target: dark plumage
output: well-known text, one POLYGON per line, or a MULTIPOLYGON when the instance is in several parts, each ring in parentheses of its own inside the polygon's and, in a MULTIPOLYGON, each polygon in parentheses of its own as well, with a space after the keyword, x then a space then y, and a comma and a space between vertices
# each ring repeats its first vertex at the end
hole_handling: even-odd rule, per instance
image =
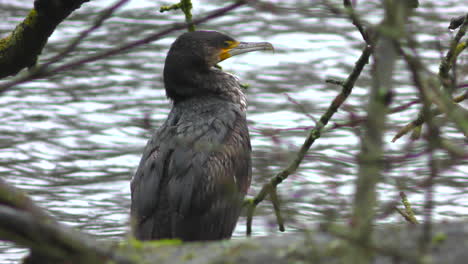
POLYGON ((222 239, 231 237, 239 215, 242 201, 249 187, 251 179, 251 148, 246 119, 246 100, 237 78, 214 67, 216 63, 235 55, 251 51, 273 49, 270 43, 248 43, 238 42, 226 35, 212 31, 199 31, 182 34, 172 45, 166 59, 164 69, 164 82, 167 96, 173 101, 173 107, 167 119, 148 142, 136 173, 131 182, 132 200, 131 211, 133 232, 136 238, 144 240, 168 238, 178 238, 185 241, 222 239))

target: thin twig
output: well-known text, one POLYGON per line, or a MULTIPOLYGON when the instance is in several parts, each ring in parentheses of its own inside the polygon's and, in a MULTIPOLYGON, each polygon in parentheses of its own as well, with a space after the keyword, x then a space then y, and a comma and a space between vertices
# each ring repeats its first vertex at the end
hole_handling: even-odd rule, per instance
MULTIPOLYGON (((468 24, 468 14, 467 14, 459 30, 454 38, 451 42, 450 47, 440 64, 438 76, 445 91, 450 94, 453 91, 454 83, 450 78, 449 73, 459 53, 457 50, 460 43, 461 38, 465 35, 468 24)), ((451 101, 448 95, 442 91, 438 87, 428 86, 435 95, 436 96, 432 96, 434 102, 438 106, 437 113, 444 113, 455 122, 455 123, 466 136, 468 136, 468 126, 464 120, 464 117, 455 109, 456 107, 451 101)), ((422 109, 419 113, 417 118, 399 130, 392 140, 393 143, 402 136, 415 129, 421 130, 420 129, 424 122, 425 118, 422 109)), ((403 54, 408 64, 412 64, 417 63, 414 58, 407 54, 400 47, 400 53, 403 54)), ((423 68, 422 63, 419 66, 415 65, 411 66, 414 68, 423 68)))
POLYGON ((405 219, 407 221, 410 223, 415 224, 419 224, 419 223, 415 216, 414 212, 408 199, 405 193, 404 192, 400 192, 400 194, 401 200, 405 208, 405 211, 402 211, 402 210, 395 206, 395 210, 402 215, 405 219))
POLYGON ((342 80, 330 79, 326 79, 325 82, 328 83, 336 85, 342 86, 344 82, 342 80))
MULTIPOLYGON (((396 135, 392 138, 391 142, 394 142, 411 131, 413 131, 413 134, 418 132, 425 121, 425 118, 421 111, 417 118, 406 125, 398 131, 396 135)), ((467 90, 464 94, 454 97, 453 100, 454 103, 458 103, 462 102, 468 98, 468 92, 467 90)), ((438 109, 432 109, 431 112, 431 116, 437 116, 442 114, 442 112, 438 109)), ((413 135, 412 138, 415 139, 420 138, 413 135)), ((416 100, 418 101, 413 101, 416 102, 420 102, 420 100, 416 100)))
POLYGON ((247 227, 246 232, 247 236, 251 236, 252 230, 252 225, 253 217, 256 207, 256 205, 254 204, 252 199, 249 200, 245 200, 247 201, 243 203, 247 206, 247 218, 246 225, 247 227))
POLYGON ((298 101, 288 94, 286 93, 284 93, 288 100, 289 101, 301 109, 299 110, 310 119, 314 121, 316 123, 317 121, 313 116, 308 113, 307 112, 303 105, 298 102, 298 101))
POLYGON ((75 50, 82 41, 94 31, 101 27, 104 21, 108 19, 121 7, 130 0, 120 0, 113 5, 101 12, 101 13, 90 27, 83 31, 66 47, 58 54, 54 56, 41 66, 45 68, 52 64, 57 62, 64 58, 66 55, 75 50))
POLYGON ((191 0, 181 0, 179 3, 168 6, 163 6, 160 8, 160 12, 165 12, 167 11, 181 9, 185 16, 186 24, 187 22, 188 31, 191 32, 195 31, 195 26, 192 22, 192 13, 191 11, 193 7, 191 0))
POLYGON ((343 16, 346 15, 351 21, 353 25, 357 28, 366 44, 369 45, 373 45, 373 41, 368 31, 369 30, 365 30, 364 24, 360 17, 356 12, 353 7, 351 2, 348 0, 343 0, 343 5, 344 3, 345 8, 344 10, 336 6, 334 5, 336 4, 331 3, 327 0, 322 0, 322 2, 329 10, 335 14, 343 16))
POLYGON ((270 198, 273 205, 274 211, 277 219, 278 225, 280 231, 283 232, 285 231, 284 222, 281 212, 279 204, 280 204, 279 201, 277 193, 277 188, 271 188, 270 191, 270 198))
POLYGON ((254 212, 250 207, 256 207, 259 203, 263 201, 270 192, 270 188, 275 188, 290 175, 295 172, 301 163, 307 152, 315 141, 315 140, 319 138, 322 131, 328 122, 347 98, 351 92, 354 84, 360 75, 364 67, 367 63, 372 52, 372 47, 367 45, 364 49, 353 70, 343 85, 340 94, 337 95, 330 105, 325 113, 321 117, 314 128, 310 130, 308 135, 300 149, 294 158, 285 169, 284 169, 272 178, 268 183, 264 184, 260 191, 252 200, 248 200, 246 204, 249 206, 247 226, 247 235, 250 235, 251 229, 251 221, 252 215, 249 214, 254 212))
POLYGON ((355 25, 362 37, 368 45, 372 45, 372 44, 367 31, 364 28, 361 21, 360 21, 359 17, 356 13, 352 4, 350 0, 344 0, 343 2, 346 9, 347 9, 348 13, 349 16, 352 21, 353 25, 355 25))

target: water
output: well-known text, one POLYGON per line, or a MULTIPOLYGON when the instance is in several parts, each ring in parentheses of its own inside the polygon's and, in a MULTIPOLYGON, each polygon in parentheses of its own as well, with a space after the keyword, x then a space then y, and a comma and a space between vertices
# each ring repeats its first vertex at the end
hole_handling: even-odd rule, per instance
MULTIPOLYGON (((35 202, 64 223, 103 239, 120 239, 128 230, 128 217, 130 201, 129 181, 138 164, 142 149, 153 130, 162 123, 170 109, 163 90, 161 71, 168 46, 180 32, 176 32, 160 40, 105 59, 44 79, 17 86, 0 97, 0 157, 1 161, 0 175, 10 183, 28 192, 35 202)), ((339 91, 339 87, 324 82, 326 78, 345 79, 360 54, 363 44, 358 32, 346 18, 338 18, 319 4, 309 1, 278 1, 278 7, 262 6, 259 10, 243 7, 198 28, 225 31, 242 41, 269 41, 276 47, 275 53, 253 53, 229 59, 222 63, 223 69, 239 76, 248 86, 249 112, 248 116, 253 148, 254 178, 249 194, 254 196, 267 180, 286 166, 307 135, 306 127, 311 127, 339 91)), ((312 146, 299 170, 279 187, 287 232, 306 228, 332 214, 346 222, 352 200, 353 183, 357 169, 355 155, 359 149, 360 125, 329 130, 312 146)), ((390 116, 385 140, 388 160, 397 160, 389 163, 378 191, 382 206, 398 200, 399 184, 403 186, 421 220, 424 189, 420 186, 428 172, 423 140, 410 144, 406 137, 390 144, 398 128, 415 118, 419 108, 414 106, 404 111, 390 116), (409 153, 411 158, 398 160, 409 153)), ((142 38, 183 20, 183 16, 172 12, 162 14, 157 11, 165 1, 131 1, 128 5, 81 44, 65 61, 87 56, 142 38)), ((420 52, 427 67, 437 73, 441 47, 445 50, 453 33, 446 29, 451 18, 466 13, 468 8, 457 1, 423 1, 412 21, 421 42, 420 52)), ((467 161, 457 161, 441 171, 436 188, 436 220, 461 219, 468 217, 467 161)), ((114 1, 95 1, 86 4, 57 28, 42 54, 41 61, 52 57, 82 30, 90 25, 100 10, 114 1)), ((346 122, 365 115, 364 108, 371 77, 367 67, 346 103, 334 117, 331 124, 346 122)), ((1 1, 1 36, 5 36, 27 13, 33 1, 1 1)), ((394 108, 417 98, 404 64, 397 66, 394 108)), ((271 204, 267 200, 259 206, 254 219, 253 236, 266 235, 277 230, 271 204)), ((11 244, 0 243, 0 263, 16 262, 26 251, 11 244)), ((374 23, 381 20, 381 12, 376 4, 358 1, 358 10, 365 19, 374 23)), ((194 1, 194 16, 198 17, 222 4, 205 1, 194 1)), ((444 130, 444 135, 466 150, 464 138, 449 124, 444 130)), ((460 83, 467 83, 466 52, 458 63, 460 83)), ((245 219, 241 217, 234 238, 244 238, 245 219)), ((403 222, 402 218, 394 214, 379 221, 403 222)), ((439 152, 440 158, 449 159, 445 152, 439 152)))

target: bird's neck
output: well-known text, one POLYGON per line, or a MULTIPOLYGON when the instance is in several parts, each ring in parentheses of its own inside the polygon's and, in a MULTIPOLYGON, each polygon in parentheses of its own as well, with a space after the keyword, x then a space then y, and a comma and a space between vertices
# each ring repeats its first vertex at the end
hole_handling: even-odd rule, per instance
POLYGON ((225 100, 233 103, 239 105, 242 111, 246 111, 247 106, 247 102, 246 97, 240 85, 239 79, 234 75, 213 67, 211 70, 213 75, 216 75, 219 81, 209 84, 215 86, 211 88, 214 92, 215 91, 214 95, 219 97, 225 100))
POLYGON ((238 78, 231 74, 222 71, 222 70, 213 67, 205 72, 192 75, 184 79, 184 72, 174 75, 169 76, 176 79, 165 79, 166 94, 173 100, 176 105, 179 102, 198 97, 216 97, 238 105, 242 111, 246 111, 247 105, 247 101, 239 82, 238 78))

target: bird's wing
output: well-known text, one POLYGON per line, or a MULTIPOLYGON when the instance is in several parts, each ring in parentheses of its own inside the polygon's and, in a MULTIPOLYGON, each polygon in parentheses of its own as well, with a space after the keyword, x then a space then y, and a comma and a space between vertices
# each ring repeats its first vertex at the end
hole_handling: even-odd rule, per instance
POLYGON ((172 204, 181 214, 186 215, 191 207, 200 200, 205 200, 199 196, 192 193, 197 188, 197 193, 208 195, 216 191, 215 186, 223 184, 236 184, 237 189, 245 189, 245 184, 241 179, 249 177, 247 172, 250 167, 250 142, 246 125, 245 117, 238 112, 230 110, 214 115, 200 116, 201 120, 193 123, 197 125, 179 126, 179 135, 183 138, 173 152, 171 160, 168 165, 168 174, 172 175, 168 185, 172 204))
MULTIPOLYGON (((145 221, 151 217, 158 202, 159 197, 158 192, 162 179, 164 163, 171 155, 171 151, 168 144, 163 143, 171 133, 172 128, 168 126, 166 122, 153 136, 148 142, 145 148, 138 168, 131 182, 131 221, 132 227, 136 233, 135 235, 139 238, 139 228, 143 233, 149 231, 143 226, 145 221)), ((151 229, 153 227, 147 227, 151 229)))
POLYGON ((178 131, 179 138, 183 138, 173 151, 170 161, 167 165, 167 172, 170 177, 167 187, 169 197, 168 201, 172 212, 171 223, 175 236, 186 240, 213 239, 225 238, 230 236, 237 220, 240 208, 240 203, 250 184, 251 170, 250 154, 251 150, 249 136, 245 116, 237 107, 225 107, 217 108, 214 113, 209 111, 203 113, 199 113, 195 116, 189 115, 191 122, 180 120, 178 131))

